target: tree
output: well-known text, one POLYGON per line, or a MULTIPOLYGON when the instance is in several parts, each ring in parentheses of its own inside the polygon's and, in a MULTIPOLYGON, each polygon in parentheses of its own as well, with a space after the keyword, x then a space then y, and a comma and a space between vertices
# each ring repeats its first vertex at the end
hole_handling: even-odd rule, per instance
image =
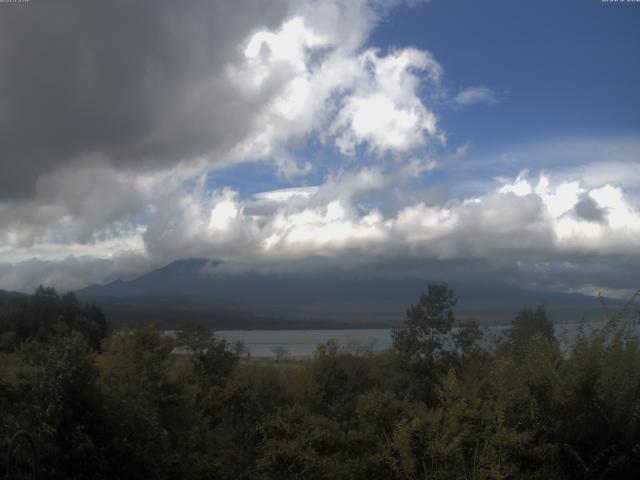
POLYGON ((476 321, 469 320, 462 323, 453 337, 454 342, 460 355, 464 357, 477 353, 481 350, 479 343, 483 339, 484 333, 476 321))
POLYGON ((277 345, 272 348, 272 351, 275 355, 277 360, 280 361, 286 359, 289 353, 289 351, 287 347, 283 345, 277 345))
POLYGON ((291 405, 292 399, 285 382, 287 375, 282 370, 271 365, 255 362, 248 362, 235 368, 222 393, 222 401, 217 412, 219 423, 211 431, 214 439, 208 442, 213 447, 217 465, 218 478, 261 478, 256 470, 256 464, 264 438, 260 426, 267 417, 291 405))
POLYGON ((346 433, 336 419, 314 413, 303 406, 297 404, 291 407, 284 408, 265 419, 261 426, 264 437, 261 457, 258 461, 258 467, 265 479, 319 480, 349 478, 361 478, 349 473, 349 459, 355 457, 349 455, 350 444, 346 433))
POLYGON ((108 476, 112 478, 171 478, 170 471, 172 456, 171 433, 176 430, 174 420, 179 397, 179 386, 169 378, 168 368, 172 360, 170 356, 174 345, 171 339, 153 328, 145 327, 140 329, 118 331, 110 337, 104 351, 97 359, 99 374, 98 385, 104 400, 108 435, 110 439, 109 456, 119 460, 110 462, 108 476))
POLYGON ((96 382, 98 372, 95 363, 95 354, 88 345, 86 340, 78 331, 67 334, 53 336, 45 343, 32 341, 23 346, 22 352, 25 356, 26 367, 23 380, 27 386, 25 397, 28 407, 21 415, 31 424, 24 426, 34 433, 46 478, 99 478, 99 471, 104 459, 102 455, 100 434, 104 420, 101 401, 96 382))
POLYGON ((536 338, 550 340, 554 340, 554 330, 552 321, 548 319, 547 313, 544 307, 539 305, 535 309, 531 307, 525 307, 520 310, 515 318, 511 323, 511 328, 509 332, 509 338, 511 342, 518 345, 522 345, 531 340, 536 338))
POLYGON ((415 398, 428 403, 436 402, 436 392, 440 377, 451 367, 451 361, 453 342, 451 335, 451 329, 455 320, 453 309, 457 302, 454 292, 450 289, 446 283, 428 283, 427 293, 422 293, 417 304, 410 307, 407 311, 404 324, 392 331, 393 343, 393 351, 397 354, 398 368, 406 372, 408 381, 405 387, 415 398))
POLYGON ((358 395, 369 388, 372 384, 370 365, 366 357, 351 352, 340 346, 336 340, 330 340, 317 347, 313 357, 304 367, 304 378, 303 397, 314 412, 332 417, 347 422, 353 420, 352 415, 358 395))
POLYGON ((39 286, 31 296, 13 299, 0 304, 0 337, 4 339, 0 344, 0 349, 8 350, 17 348, 21 343, 30 340, 37 340, 45 343, 53 336, 77 331, 83 335, 93 350, 100 351, 102 341, 108 334, 108 323, 102 311, 95 305, 81 305, 73 293, 69 292, 60 297, 53 288, 39 286), (14 333, 5 337, 1 337, 4 333, 14 333))
POLYGON ((445 282, 440 283, 429 283, 427 292, 421 294, 418 303, 407 310, 404 324, 392 332, 394 348, 414 360, 424 359, 439 355, 447 345, 444 337, 451 332, 451 328, 455 320, 453 308, 457 303, 457 298, 445 282))
POLYGON ((186 348, 193 363, 196 373, 200 379, 204 388, 215 385, 222 386, 226 381, 239 360, 239 356, 225 339, 217 336, 209 327, 193 323, 186 323, 179 332, 177 338, 178 346, 186 348))

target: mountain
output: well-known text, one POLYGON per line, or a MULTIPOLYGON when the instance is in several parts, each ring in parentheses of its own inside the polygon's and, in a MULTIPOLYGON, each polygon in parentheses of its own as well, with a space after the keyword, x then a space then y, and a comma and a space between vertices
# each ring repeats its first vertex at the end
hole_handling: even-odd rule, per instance
POLYGON ((173 262, 165 266, 147 273, 131 281, 118 280, 104 285, 93 285, 78 291, 78 295, 95 295, 121 297, 125 297, 153 292, 178 292, 193 295, 207 296, 211 293, 208 289, 209 287, 208 276, 203 273, 203 268, 216 266, 220 263, 199 259, 188 259, 173 262))
MULTIPOLYGON (((76 292, 80 299, 98 304, 114 322, 132 324, 153 321, 167 328, 174 328, 187 320, 207 323, 219 329, 276 328, 325 328, 389 326, 402 320, 407 307, 417 301, 419 295, 426 287, 428 279, 413 277, 400 278, 351 276, 294 277, 251 273, 235 274, 222 273, 221 263, 200 259, 190 259, 177 261, 128 281, 116 281, 103 285, 93 285, 76 292)), ((474 318, 491 324, 509 321, 522 306, 544 304, 552 317, 557 322, 575 321, 583 318, 601 318, 605 311, 596 297, 574 294, 532 291, 504 284, 488 282, 451 282, 451 286, 458 297, 457 318, 474 318)), ((612 301, 612 307, 620 305, 620 301, 612 301)))
POLYGON ((415 296, 420 290, 420 283, 413 279, 406 279, 389 282, 381 282, 375 279, 355 278, 269 276, 253 273, 236 275, 215 273, 221 263, 198 259, 176 261, 131 281, 116 281, 102 286, 94 285, 81 290, 77 294, 122 297, 128 297, 132 295, 165 292, 202 296, 226 302, 255 305, 304 305, 315 303, 350 301, 362 301, 374 299, 394 299, 415 296))
POLYGON ((18 298, 22 298, 28 296, 28 295, 23 293, 12 291, 10 291, 0 290, 0 302, 11 300, 18 298))

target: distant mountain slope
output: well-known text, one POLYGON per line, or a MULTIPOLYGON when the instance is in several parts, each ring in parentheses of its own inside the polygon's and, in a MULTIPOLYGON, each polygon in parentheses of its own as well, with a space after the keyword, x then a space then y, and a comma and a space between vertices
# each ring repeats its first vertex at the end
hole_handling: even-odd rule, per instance
MULTIPOLYGON (((401 320, 407 307, 416 302, 420 293, 427 286, 427 280, 413 277, 398 279, 378 277, 316 277, 298 278, 250 273, 236 275, 212 274, 221 263, 198 259, 177 261, 129 281, 117 281, 104 285, 93 285, 77 292, 79 298, 99 304, 115 322, 139 323, 152 320, 169 327, 177 326, 187 319, 211 324, 217 328, 325 328, 391 325, 401 320)), ((459 299, 456 311, 458 318, 474 318, 488 322, 504 322, 510 320, 523 305, 545 304, 556 322, 575 321, 583 317, 597 319, 605 313, 597 298, 583 295, 548 292, 535 292, 503 284, 487 282, 452 282, 451 286, 459 299)), ((612 306, 620 305, 620 301, 611 301, 612 306)))
POLYGON ((218 263, 200 259, 187 259, 173 262, 165 266, 149 272, 131 281, 118 280, 104 285, 93 285, 78 291, 79 295, 88 296, 95 295, 119 297, 124 297, 154 292, 177 292, 192 295, 209 296, 211 287, 208 276, 201 271, 206 267, 215 267, 218 263))
POLYGON ((255 305, 303 305, 312 303, 360 301, 379 299, 415 298, 424 282, 414 279, 406 279, 390 281, 381 281, 377 279, 308 277, 267 276, 251 273, 236 275, 211 275, 220 263, 197 259, 177 261, 130 281, 117 281, 101 286, 93 285, 77 292, 81 295, 103 295, 121 297, 154 292, 171 292, 215 298, 228 302, 255 305))
POLYGON ((178 328, 186 321, 209 325, 216 329, 288 329, 311 328, 351 328, 360 326, 352 322, 330 319, 324 321, 302 315, 296 315, 295 311, 241 306, 213 301, 204 297, 175 293, 158 292, 122 297, 96 296, 79 295, 81 300, 99 305, 111 323, 117 326, 125 324, 130 326, 152 323, 161 328, 170 329, 178 328))
POLYGON ((0 290, 0 302, 1 302, 18 298, 26 297, 28 295, 23 293, 12 291, 10 291, 0 290))

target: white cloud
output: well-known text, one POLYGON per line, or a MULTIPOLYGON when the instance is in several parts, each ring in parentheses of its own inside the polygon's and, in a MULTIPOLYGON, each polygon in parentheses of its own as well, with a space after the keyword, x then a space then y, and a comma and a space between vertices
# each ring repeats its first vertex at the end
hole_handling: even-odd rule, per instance
POLYGON ((462 90, 452 99, 453 103, 462 106, 472 105, 481 103, 494 104, 498 102, 497 96, 495 94, 490 88, 482 86, 477 87, 470 87, 462 90))
MULTIPOLYGON (((203 178, 196 182, 170 184, 165 182, 152 190, 143 227, 126 235, 124 227, 113 235, 89 244, 68 244, 64 248, 52 241, 41 242, 28 248, 5 245, 0 252, 0 262, 25 262, 32 256, 40 257, 42 277, 67 287, 113 277, 113 269, 105 270, 104 275, 96 269, 89 269, 86 274, 47 275, 45 269, 60 269, 63 251, 77 258, 111 261, 123 255, 136 255, 144 260, 138 266, 157 265, 176 258, 203 257, 261 268, 284 262, 306 271, 308 262, 324 259, 324 265, 363 265, 385 262, 401 266, 406 258, 415 264, 423 262, 486 262, 490 265, 509 264, 531 279, 555 270, 568 258, 580 258, 573 270, 562 270, 564 276, 573 271, 575 286, 581 264, 621 255, 635 257, 640 248, 640 211, 634 195, 612 184, 594 188, 575 180, 567 180, 544 174, 532 179, 526 173, 479 196, 449 200, 436 205, 423 202, 409 203, 399 197, 397 210, 384 212, 378 208, 378 199, 389 195, 388 185, 400 186, 399 179, 378 168, 365 167, 330 176, 322 185, 264 192, 245 198, 230 188, 209 191, 203 178), (595 222, 576 213, 576 206, 587 197, 602 214, 601 221, 595 222)), ((21 288, 29 283, 17 270, 0 278, 4 288, 21 288)))
POLYGON ((533 192, 533 188, 526 178, 528 171, 524 170, 526 171, 521 172, 513 183, 509 183, 508 180, 504 179, 506 184, 500 188, 499 193, 513 193, 518 196, 522 197, 530 194, 533 192))
POLYGON ((321 186, 261 193, 252 198, 243 199, 230 189, 211 192, 175 193, 180 202, 171 201, 173 210, 160 209, 158 215, 150 220, 150 229, 160 228, 155 234, 145 236, 148 248, 157 252, 159 245, 192 255, 234 261, 240 258, 257 263, 271 261, 272 257, 293 259, 321 255, 338 258, 354 250, 365 250, 374 258, 398 255, 407 250, 425 258, 456 259, 529 256, 550 257, 562 254, 591 254, 595 255, 634 254, 640 246, 640 214, 633 199, 621 189, 611 186, 589 189, 573 181, 554 180, 543 174, 534 182, 523 173, 513 181, 481 196, 463 199, 453 199, 442 205, 429 205, 422 202, 402 205, 394 212, 385 215, 375 205, 376 196, 389 194, 385 190, 388 181, 397 182, 380 170, 366 168, 329 178, 321 186), (597 224, 574 213, 584 195, 588 195, 603 212, 603 222, 597 224), (374 202, 362 203, 360 198, 372 198, 374 202))
MULTIPOLYGON (((180 185, 193 182, 215 165, 258 159, 273 161, 275 168, 287 179, 310 172, 312 165, 307 161, 299 161, 291 152, 290 145, 314 135, 327 144, 337 143, 345 154, 361 143, 380 153, 391 151, 404 152, 424 145, 437 131, 435 117, 417 94, 422 81, 430 79, 435 86, 441 74, 441 68, 428 53, 412 49, 402 49, 384 54, 364 47, 369 34, 385 10, 397 2, 339 1, 323 2, 292 2, 278 26, 255 29, 237 45, 237 57, 228 53, 215 56, 227 59, 222 68, 214 63, 189 80, 190 90, 169 99, 172 113, 156 116, 157 127, 140 140, 142 151, 149 142, 167 142, 177 135, 182 146, 191 135, 173 125, 188 125, 190 112, 200 116, 199 129, 212 117, 203 110, 217 110, 217 101, 235 105, 237 112, 229 121, 230 134, 207 154, 194 157, 187 154, 149 170, 134 168, 135 157, 129 161, 130 169, 115 161, 109 153, 83 154, 38 174, 33 195, 27 199, 0 201, 0 238, 8 248, 25 250, 43 245, 59 245, 61 253, 83 245, 96 246, 105 235, 126 237, 141 226, 148 227, 145 238, 158 234, 164 239, 173 238, 176 225, 162 222, 163 212, 183 208, 187 218, 201 207, 190 198, 167 192, 182 192, 180 185), (236 129, 239 117, 245 125, 236 129)), ((241 212, 232 213, 233 200, 229 199, 204 223, 179 222, 183 230, 196 237, 234 223, 241 212)), ((225 120, 215 117, 216 138, 225 132, 225 120)), ((193 46, 189 53, 203 59, 201 46, 193 46)))
POLYGON ((312 186, 314 187, 295 187, 276 190, 256 193, 253 196, 256 200, 261 201, 277 203, 285 202, 297 197, 308 198, 316 194, 319 187, 312 186))
POLYGON ((362 54, 359 61, 361 67, 360 78, 352 92, 344 97, 338 114, 332 128, 337 134, 336 144, 341 152, 346 155, 353 155, 357 146, 366 143, 372 151, 383 153, 388 151, 405 152, 424 145, 428 138, 436 137, 438 133, 436 116, 422 103, 417 91, 420 85, 419 71, 426 72, 428 78, 437 86, 442 74, 441 66, 426 52, 413 49, 405 49, 392 52, 382 58, 376 50, 370 50, 362 54))
POLYGON ((300 14, 284 22, 277 31, 260 30, 249 37, 243 50, 243 62, 227 66, 227 75, 237 86, 242 96, 259 98, 267 94, 270 98, 253 119, 250 134, 234 148, 232 155, 235 159, 273 158, 284 176, 291 177, 308 171, 309 165, 298 165, 288 156, 284 147, 288 142, 315 134, 324 142, 334 143, 342 154, 351 156, 359 145, 366 144, 370 150, 380 153, 409 151, 425 145, 429 139, 439 135, 436 116, 424 103, 418 92, 422 82, 428 82, 434 89, 438 88, 443 69, 428 52, 409 48, 393 51, 383 55, 375 49, 363 49, 364 42, 375 18, 366 2, 333 3, 333 2, 304 4, 300 14))

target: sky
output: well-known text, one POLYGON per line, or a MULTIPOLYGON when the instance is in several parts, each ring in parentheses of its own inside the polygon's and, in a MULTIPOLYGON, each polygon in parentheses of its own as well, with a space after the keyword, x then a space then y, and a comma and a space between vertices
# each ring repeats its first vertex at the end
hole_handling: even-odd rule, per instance
POLYGON ((433 0, 429 2, 392 0, 158 1, 32 0, 0 6, 0 289, 30 291, 41 282, 63 290, 132 277, 180 258, 207 258, 223 262, 218 270, 226 275, 249 271, 282 275, 416 275, 434 280, 502 281, 524 287, 625 297, 640 286, 640 3, 593 0, 433 0))

